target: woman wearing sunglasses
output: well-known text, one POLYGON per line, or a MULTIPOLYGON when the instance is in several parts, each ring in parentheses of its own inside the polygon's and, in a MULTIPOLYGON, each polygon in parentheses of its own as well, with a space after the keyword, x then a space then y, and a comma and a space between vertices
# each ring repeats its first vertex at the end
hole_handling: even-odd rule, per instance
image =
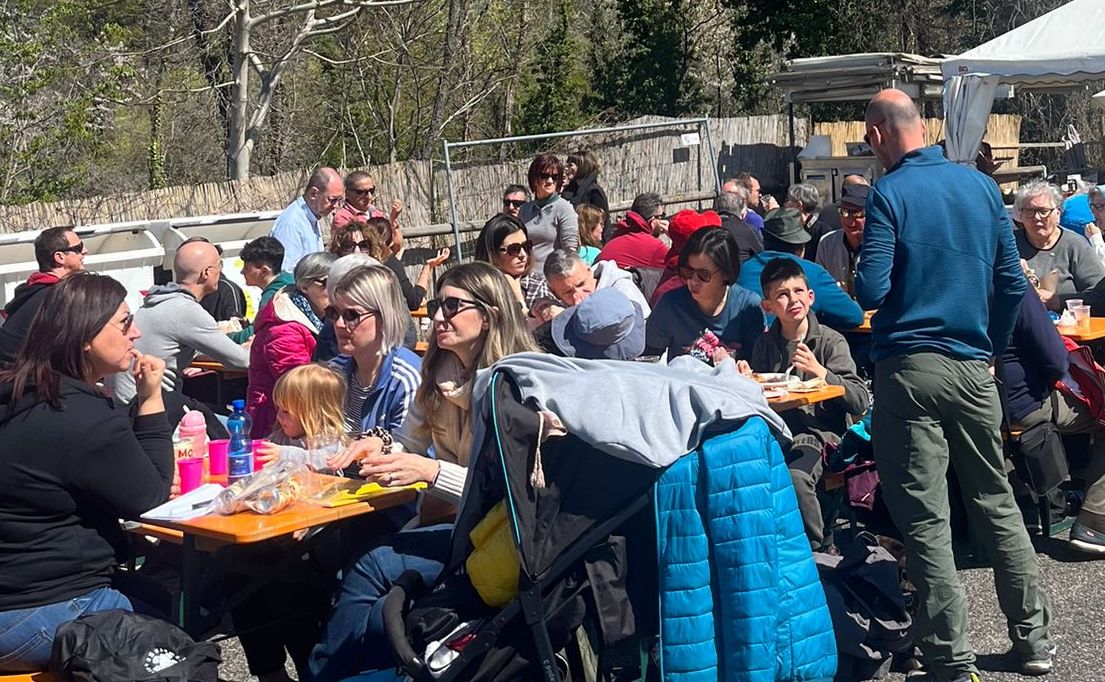
POLYGON ((740 268, 739 247, 731 234, 723 228, 709 227, 695 231, 679 253, 678 266, 679 276, 687 285, 665 293, 656 304, 647 322, 645 355, 659 355, 666 352, 668 360, 687 353, 694 342, 706 331, 712 332, 719 340, 729 355, 735 359, 746 358, 755 341, 764 332, 764 316, 760 306, 761 297, 736 283, 740 268))
POLYGON ((362 253, 373 257, 393 272, 398 280, 403 298, 408 309, 412 311, 417 310, 423 305, 434 270, 448 260, 450 253, 449 248, 441 249, 436 256, 426 261, 415 283, 410 282, 403 264, 393 252, 390 240, 393 234, 391 221, 383 217, 373 217, 364 222, 350 222, 341 229, 334 231, 329 248, 330 252, 340 257, 355 253, 362 253))
POLYGON ((294 268, 294 284, 277 293, 265 308, 258 313, 255 322, 255 335, 250 351, 246 412, 252 417, 252 438, 267 438, 272 430, 276 419, 276 411, 272 401, 272 392, 278 378, 290 369, 311 362, 323 324, 322 319, 329 304, 327 285, 330 267, 337 257, 331 253, 319 252, 304 256, 294 268))
POLYGON ((141 335, 125 302, 125 287, 108 276, 76 273, 51 287, 31 324, 28 337, 36 342, 22 345, 12 366, 0 373, 0 467, 5 473, 0 495, 0 673, 26 672, 45 669, 56 628, 84 614, 111 609, 133 610, 129 598, 112 588, 119 548, 128 544, 117 519, 134 518, 168 499, 174 472, 172 445, 161 390, 164 361, 136 352, 133 342, 141 335), (124 371, 133 375, 136 388, 133 413, 103 395, 96 383, 124 371))
POLYGON ((537 156, 528 169, 528 181, 534 198, 519 209, 519 218, 525 226, 532 244, 532 260, 537 271, 541 272, 546 258, 555 249, 579 250, 579 241, 577 217, 573 205, 559 195, 559 191, 564 175, 564 167, 557 155, 545 153, 537 156))
POLYGON ((387 487, 426 482, 429 486, 420 506, 420 528, 404 531, 362 556, 346 573, 340 594, 311 658, 311 672, 314 680, 339 680, 363 671, 394 668, 381 617, 382 598, 404 569, 418 570, 430 582, 440 571, 447 552, 452 523, 439 523, 450 517, 463 492, 472 440, 471 390, 476 373, 503 357, 518 352, 537 350, 507 284, 498 272, 485 263, 477 262, 454 266, 439 279, 437 296, 428 303, 434 332, 422 366, 422 381, 407 418, 394 436, 393 454, 383 454, 382 441, 371 437, 357 442, 347 455, 362 461, 362 475, 387 487), (433 447, 435 458, 425 456, 433 447))
POLYGON ((497 214, 485 224, 478 238, 474 256, 475 260, 489 263, 505 275, 514 297, 521 304, 524 316, 528 316, 535 303, 544 299, 555 301, 555 297, 548 288, 546 280, 539 270, 535 270, 535 262, 533 258, 533 245, 529 237, 527 229, 519 219, 505 214, 497 214))

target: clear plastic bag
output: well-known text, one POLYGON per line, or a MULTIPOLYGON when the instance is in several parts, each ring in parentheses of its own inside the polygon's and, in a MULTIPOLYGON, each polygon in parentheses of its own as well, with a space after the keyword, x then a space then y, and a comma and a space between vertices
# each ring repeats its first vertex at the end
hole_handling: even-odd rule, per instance
POLYGON ((306 466, 300 463, 280 460, 232 484, 217 496, 211 504, 211 512, 227 515, 247 510, 262 514, 272 514, 282 510, 298 500, 309 498, 313 475, 306 466))

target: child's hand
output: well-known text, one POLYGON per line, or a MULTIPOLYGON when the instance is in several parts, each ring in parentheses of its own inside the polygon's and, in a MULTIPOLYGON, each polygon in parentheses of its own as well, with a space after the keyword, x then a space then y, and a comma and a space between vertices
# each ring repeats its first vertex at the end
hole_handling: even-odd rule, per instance
POLYGON ((751 377, 753 372, 748 362, 744 360, 737 360, 736 365, 738 372, 747 377, 751 377))
POLYGON ((824 380, 827 374, 827 369, 819 363, 814 355, 807 345, 800 342, 792 360, 793 366, 809 375, 824 380))
POLYGON ((255 461, 262 467, 266 466, 280 459, 280 446, 270 441, 265 440, 256 450, 254 454, 255 461))

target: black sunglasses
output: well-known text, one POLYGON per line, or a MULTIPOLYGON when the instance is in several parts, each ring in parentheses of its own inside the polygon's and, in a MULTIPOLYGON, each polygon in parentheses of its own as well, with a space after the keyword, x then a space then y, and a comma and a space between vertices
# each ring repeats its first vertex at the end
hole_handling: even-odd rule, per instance
POLYGON ((498 251, 503 254, 508 254, 513 257, 517 257, 523 250, 528 253, 532 250, 532 243, 529 239, 521 243, 515 243, 505 247, 499 247, 498 251))
POLYGON ((122 327, 118 329, 120 329, 121 333, 125 335, 129 333, 134 321, 134 314, 130 313, 122 319, 122 327))
POLYGON ((859 219, 865 218, 865 209, 853 209, 839 208, 838 213, 841 218, 846 219, 852 218, 859 219))
POLYGON ((366 253, 370 251, 372 244, 370 240, 366 239, 361 241, 355 241, 345 242, 341 244, 341 251, 346 254, 353 253, 355 249, 359 248, 361 252, 366 253))
POLYGON ((519 200, 503 199, 504 206, 510 206, 514 208, 519 208, 526 203, 526 200, 519 200))
POLYGON ((562 178, 560 174, 553 174, 542 172, 536 176, 541 180, 549 180, 558 181, 562 178))
POLYGON ((708 283, 719 270, 694 269, 687 267, 679 267, 679 277, 685 281, 689 281, 693 278, 697 278, 701 283, 708 283))
POLYGON ((350 309, 346 309, 339 312, 334 309, 329 309, 336 319, 339 317, 344 321, 347 328, 351 330, 356 328, 366 317, 377 314, 377 311, 369 310, 362 312, 350 309))
POLYGON ((349 191, 359 196, 373 195, 376 191, 375 186, 370 188, 363 188, 365 189, 353 188, 349 189, 349 191))
POLYGON ((448 320, 460 312, 467 309, 477 307, 482 307, 482 303, 476 300, 460 298, 460 297, 451 296, 443 299, 432 299, 426 303, 427 311, 427 315, 431 320, 435 318, 439 309, 442 313, 443 320, 448 320))
POLYGON ((83 241, 80 241, 76 244, 72 245, 65 248, 57 249, 56 252, 69 252, 79 254, 84 252, 84 246, 83 241))

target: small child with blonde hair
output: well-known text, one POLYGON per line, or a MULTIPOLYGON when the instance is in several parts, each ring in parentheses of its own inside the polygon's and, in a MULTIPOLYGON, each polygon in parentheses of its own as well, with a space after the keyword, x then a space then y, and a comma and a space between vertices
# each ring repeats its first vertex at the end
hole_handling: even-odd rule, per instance
POLYGON ((307 439, 326 435, 343 436, 345 432, 343 405, 347 388, 346 381, 340 374, 324 364, 313 363, 294 368, 280 377, 274 387, 273 400, 276 410, 276 424, 266 444, 261 447, 257 457, 258 461, 266 464, 277 458, 301 458, 306 463, 307 439))

